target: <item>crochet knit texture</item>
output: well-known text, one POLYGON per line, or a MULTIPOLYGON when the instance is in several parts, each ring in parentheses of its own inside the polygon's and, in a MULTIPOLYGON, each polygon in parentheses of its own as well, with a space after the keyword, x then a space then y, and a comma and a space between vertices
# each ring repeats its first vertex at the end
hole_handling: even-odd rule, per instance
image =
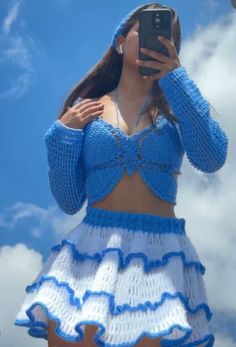
POLYGON ((178 119, 179 123, 170 121, 163 113, 157 117, 156 123, 148 126, 141 131, 130 136, 124 133, 121 129, 114 127, 103 119, 96 118, 91 121, 82 129, 71 128, 65 125, 58 119, 54 121, 52 125, 45 133, 45 139, 49 169, 48 172, 50 189, 61 210, 71 215, 79 211, 87 198, 89 205, 106 197, 114 188, 125 172, 132 176, 136 170, 157 197, 176 205, 177 181, 173 175, 174 171, 179 174, 185 152, 190 163, 197 169, 206 173, 212 173, 220 169, 226 161, 228 145, 228 138, 218 121, 212 118, 209 104, 204 98, 193 80, 189 77, 185 68, 181 66, 169 72, 158 81, 161 88, 173 112, 178 119))

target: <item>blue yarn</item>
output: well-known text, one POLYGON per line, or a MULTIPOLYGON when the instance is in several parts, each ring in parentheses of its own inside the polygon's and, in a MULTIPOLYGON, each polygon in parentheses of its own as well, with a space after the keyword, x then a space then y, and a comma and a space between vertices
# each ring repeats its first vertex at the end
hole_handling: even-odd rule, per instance
POLYGON ((36 302, 27 310, 27 314, 30 320, 15 320, 14 324, 18 326, 22 326, 29 327, 28 332, 30 336, 37 338, 43 338, 48 341, 48 334, 46 333, 48 325, 43 322, 35 321, 34 317, 32 313, 33 309, 39 304, 49 319, 56 321, 56 327, 55 331, 58 336, 70 342, 78 342, 84 339, 84 335, 83 331, 80 327, 83 325, 97 325, 99 329, 98 330, 94 337, 94 340, 97 345, 101 347, 132 347, 136 345, 142 338, 146 336, 152 338, 159 338, 165 335, 171 334, 173 330, 177 328, 187 333, 181 338, 173 340, 162 338, 161 345, 163 347, 173 346, 180 347, 194 347, 199 345, 202 343, 207 342, 207 345, 204 347, 212 347, 214 343, 215 339, 214 334, 207 334, 203 339, 199 339, 192 343, 182 344, 188 339, 192 332, 192 329, 184 328, 178 324, 174 324, 168 329, 164 330, 158 334, 154 334, 146 332, 144 332, 135 340, 129 343, 119 344, 115 345, 107 344, 100 340, 99 337, 105 333, 105 327, 99 322, 95 320, 84 320, 77 324, 76 323, 75 329, 79 334, 79 338, 75 338, 67 334, 63 333, 61 329, 60 330, 61 323, 60 319, 51 313, 45 305, 41 302, 36 302))
POLYGON ((129 12, 121 21, 116 28, 113 34, 112 42, 111 46, 115 48, 116 46, 116 40, 118 36, 123 34, 124 28, 126 23, 135 11, 139 9, 140 7, 141 6, 137 6, 137 7, 129 12))
MULTIPOLYGON (((26 311, 29 320, 15 320, 14 324, 20 326, 25 326, 30 328, 28 332, 30 336, 47 339, 47 326, 44 322, 36 321, 33 314, 33 309, 39 304, 47 316, 47 317, 56 321, 56 332, 58 336, 72 342, 79 341, 84 338, 83 332, 80 326, 87 324, 96 324, 101 329, 96 334, 94 340, 99 346, 108 347, 114 347, 113 345, 105 344, 98 338, 105 332, 105 328, 99 321, 81 321, 75 326, 75 330, 79 333, 79 337, 77 338, 65 334, 60 330, 61 323, 60 319, 51 313, 44 303, 37 301, 32 304, 26 311)), ((112 315, 118 315, 125 311, 139 311, 156 310, 166 300, 170 300, 178 297, 183 303, 187 311, 191 313, 195 313, 202 309, 204 310, 208 321, 212 318, 212 313, 210 310, 208 305, 204 303, 197 306, 193 309, 190 308, 188 298, 183 296, 183 294, 179 292, 172 294, 166 292, 162 294, 161 301, 153 304, 149 302, 133 307, 127 304, 115 307, 114 300, 114 295, 103 291, 97 292, 93 292, 88 290, 82 299, 82 303, 92 295, 99 296, 103 295, 107 297, 109 301, 109 310, 112 315)), ((170 334, 175 327, 187 333, 180 339, 171 340, 164 338, 162 340, 162 347, 167 346, 190 347, 196 346, 203 342, 208 342, 207 346, 212 347, 214 342, 214 334, 208 334, 202 339, 194 341, 196 342, 184 344, 184 342, 188 339, 192 332, 192 328, 184 328, 177 324, 173 324, 170 328, 157 334, 151 334, 144 331, 138 338, 138 339, 127 344, 120 344, 115 346, 115 347, 128 346, 132 346, 141 340, 142 337, 147 336, 155 338, 168 334, 170 334)), ((64 287, 67 291, 71 305, 75 305, 80 310, 83 304, 76 298, 74 298, 74 291, 69 287, 67 283, 57 281, 55 277, 48 277, 42 275, 38 283, 27 287, 27 292, 31 293, 39 288, 42 283, 49 280, 59 287, 64 287)))
POLYGON ((86 214, 84 218, 83 217, 83 222, 91 225, 105 227, 120 227, 128 229, 134 232, 142 230, 144 232, 146 231, 153 234, 164 234, 168 233, 182 235, 186 235, 185 228, 185 219, 183 218, 171 217, 155 215, 147 213, 134 213, 125 211, 109 210, 101 208, 95 208, 91 205, 86 206, 86 214))
MULTIPOLYGON (((116 48, 116 43, 118 36, 123 35, 125 27, 125 26, 127 22, 133 14, 136 11, 141 7, 139 6, 129 12, 121 21, 117 26, 113 33, 111 47, 116 48)), ((178 48, 176 48, 178 55, 180 51, 180 47, 177 47, 178 48)), ((152 3, 155 4, 155 2, 152 3)), ((182 36, 181 39, 182 41, 182 36)))
POLYGON ((144 271, 147 272, 151 271, 153 268, 166 265, 168 263, 169 259, 175 256, 180 257, 183 262, 183 266, 189 267, 193 266, 204 276, 206 269, 201 263, 202 262, 188 261, 187 262, 186 257, 183 251, 177 252, 170 252, 164 255, 162 258, 155 261, 148 260, 147 256, 143 252, 137 253, 131 253, 126 257, 121 249, 113 247, 114 248, 108 247, 100 252, 102 253, 97 253, 93 255, 90 255, 86 253, 80 253, 76 248, 75 244, 72 243, 65 239, 63 239, 60 244, 52 246, 51 250, 55 252, 59 252, 67 244, 71 249, 73 256, 74 260, 80 261, 93 260, 101 263, 106 254, 116 251, 119 257, 119 261, 118 270, 122 270, 129 265, 129 262, 133 259, 138 258, 142 258, 144 262, 144 271))
POLYGON ((183 295, 184 294, 180 292, 176 292, 173 294, 167 292, 163 292, 161 296, 161 300, 159 302, 151 303, 150 301, 146 301, 145 304, 141 303, 134 307, 128 304, 119 305, 115 306, 115 296, 112 294, 105 291, 96 291, 86 290, 81 300, 75 297, 74 290, 69 286, 67 282, 59 281, 53 276, 41 275, 39 279, 34 283, 26 287, 26 292, 31 293, 38 290, 43 283, 49 281, 53 282, 56 286, 60 287, 64 287, 67 292, 69 296, 69 300, 70 304, 75 306, 80 309, 82 308, 84 302, 91 296, 104 296, 108 298, 109 302, 109 310, 112 315, 118 315, 126 311, 132 312, 136 311, 140 311, 155 310, 164 303, 165 299, 170 299, 179 298, 185 306, 188 311, 193 314, 197 313, 201 309, 203 309, 206 315, 207 320, 210 321, 213 315, 213 313, 207 303, 202 303, 198 305, 193 309, 190 306, 188 297, 183 295))
MULTIPOLYGON (((61 210, 68 214, 74 214, 80 210, 87 199, 89 205, 101 200, 111 193, 126 171, 131 176, 137 171, 145 183, 156 196, 176 206, 177 182, 172 175, 173 171, 179 173, 185 152, 191 165, 204 173, 212 173, 220 169, 226 161, 228 146, 228 137, 218 121, 211 116, 209 103, 202 95, 197 85, 188 75, 185 67, 181 66, 166 73, 158 82, 168 103, 179 122, 171 122, 163 115, 157 118, 155 124, 150 125, 140 132, 129 136, 118 128, 100 118, 95 118, 83 128, 71 128, 66 126, 57 118, 45 134, 49 171, 48 172, 50 189, 61 210)), ((154 223, 148 226, 152 219, 150 214, 142 227, 153 230, 154 223)), ((117 220, 118 226, 121 221, 117 220)))

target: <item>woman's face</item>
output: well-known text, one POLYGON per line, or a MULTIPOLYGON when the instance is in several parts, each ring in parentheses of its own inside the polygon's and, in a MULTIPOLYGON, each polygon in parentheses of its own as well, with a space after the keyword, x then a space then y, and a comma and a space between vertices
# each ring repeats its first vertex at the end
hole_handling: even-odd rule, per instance
POLYGON ((127 35, 123 44, 123 48, 124 54, 123 59, 124 57, 124 62, 137 68, 136 59, 140 58, 139 57, 139 21, 137 21, 130 30, 127 35))

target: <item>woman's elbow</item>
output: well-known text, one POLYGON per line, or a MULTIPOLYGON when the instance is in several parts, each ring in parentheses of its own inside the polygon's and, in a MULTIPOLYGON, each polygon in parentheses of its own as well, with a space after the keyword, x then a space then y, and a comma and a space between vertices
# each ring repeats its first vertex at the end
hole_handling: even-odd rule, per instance
POLYGON ((223 167, 225 163, 227 158, 228 148, 228 141, 225 142, 225 143, 221 145, 221 147, 216 150, 204 155, 198 157, 198 160, 196 160, 196 156, 192 157, 191 155, 187 155, 188 157, 189 162, 197 169, 205 173, 214 173, 223 167))

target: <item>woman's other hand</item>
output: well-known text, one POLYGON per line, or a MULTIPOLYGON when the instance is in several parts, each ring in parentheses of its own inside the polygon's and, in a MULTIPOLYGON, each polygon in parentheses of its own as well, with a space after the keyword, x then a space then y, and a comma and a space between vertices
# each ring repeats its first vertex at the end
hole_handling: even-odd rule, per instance
POLYGON ((85 125, 93 119, 93 118, 98 117, 102 114, 104 109, 104 105, 101 102, 97 101, 92 101, 92 99, 84 99, 78 103, 77 104, 67 108, 67 110, 60 119, 61 122, 67 126, 73 128, 84 128, 85 125))

